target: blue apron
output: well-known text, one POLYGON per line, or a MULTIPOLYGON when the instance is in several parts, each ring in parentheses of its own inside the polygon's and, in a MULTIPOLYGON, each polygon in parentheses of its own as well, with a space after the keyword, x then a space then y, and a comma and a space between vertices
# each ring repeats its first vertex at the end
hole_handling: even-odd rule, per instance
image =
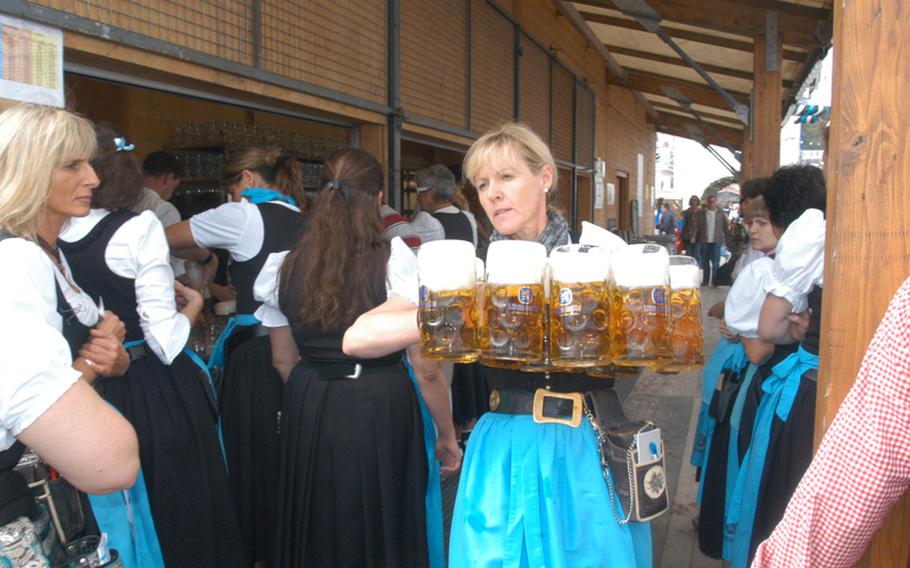
POLYGON ((748 564, 754 518, 775 415, 785 423, 788 419, 803 375, 809 370, 818 368, 818 356, 810 353, 801 346, 798 350, 772 368, 772 373, 763 384, 764 393, 756 415, 752 442, 745 456, 733 489, 732 502, 728 503, 725 519, 724 538, 733 544, 729 547, 732 568, 745 568, 748 564))
POLYGON ((225 352, 227 343, 230 337, 237 327, 245 327, 257 325, 261 322, 252 314, 238 314, 231 317, 216 341, 206 366, 209 371, 216 368, 221 369, 224 365, 225 352))

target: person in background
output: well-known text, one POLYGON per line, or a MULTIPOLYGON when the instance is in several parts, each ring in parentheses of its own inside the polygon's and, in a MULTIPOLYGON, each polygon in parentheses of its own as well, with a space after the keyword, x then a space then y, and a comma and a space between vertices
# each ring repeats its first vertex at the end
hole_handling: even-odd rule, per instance
POLYGON ((141 195, 143 187, 132 148, 123 135, 108 125, 96 125, 99 153, 91 162, 101 182, 92 195, 92 210, 88 216, 72 218, 60 236, 60 244, 85 292, 106 299, 107 307, 123 315, 131 364, 125 376, 97 381, 97 390, 132 422, 139 438, 141 463, 154 523, 164 560, 170 566, 222 567, 243 565, 243 549, 217 430, 217 406, 213 387, 200 359, 197 364, 185 348, 193 322, 203 306, 200 293, 175 281, 168 264, 169 250, 161 223, 150 211, 138 215, 129 209, 141 195), (181 309, 175 302, 174 289, 181 309))
POLYGON ((665 235, 673 235, 675 226, 675 215, 669 203, 664 202, 662 206, 662 212, 660 216, 659 227, 660 234, 665 235))
MULTIPOLYGON (((855 565, 895 504, 910 485, 910 279, 906 279, 895 294, 867 349, 855 381, 823 438, 818 450, 788 503, 782 519, 768 538, 759 545, 752 564, 752 568, 788 568, 794 566, 823 566, 827 568, 844 568, 855 565)), ((808 319, 793 315, 789 321, 800 324, 805 334, 808 319)))
POLYGON ((688 199, 689 207, 683 212, 682 219, 683 223, 682 232, 682 239, 685 249, 686 255, 695 258, 700 261, 700 250, 696 241, 697 229, 697 217, 700 210, 700 200, 698 196, 693 195, 688 199))
POLYGON ((308 201, 304 191, 302 168, 297 160, 281 153, 281 149, 252 147, 233 155, 224 168, 223 181, 233 200, 166 229, 167 236, 173 252, 188 259, 209 262, 215 257, 209 248, 226 249, 230 256, 229 277, 236 295, 237 313, 229 321, 214 348, 209 360, 209 368, 223 370, 220 401, 225 451, 245 545, 253 560, 270 566, 274 545, 274 513, 279 454, 278 421, 284 384, 273 367, 267 333, 254 314, 261 303, 254 298, 253 286, 270 253, 289 250, 303 228, 308 201))
POLYGON ((61 109, 22 103, 0 114, 0 262, 5 268, 0 279, 0 309, 6 325, 0 326, 0 373, 4 385, 0 392, 0 537, 3 543, 0 564, 54 567, 55 537, 38 542, 37 534, 54 534, 47 511, 37 504, 24 478, 13 469, 28 445, 75 487, 89 493, 109 493, 133 486, 140 466, 136 433, 128 421, 98 395, 92 385, 98 376, 118 376, 127 370, 130 361, 121 343, 125 327, 110 311, 100 320, 96 304, 74 284, 66 260, 56 248, 59 231, 70 217, 89 214, 92 190, 100 183, 88 160, 95 154, 95 135, 90 121, 61 109))
MULTIPOLYGON (((180 213, 170 200, 184 176, 184 169, 182 163, 172 154, 162 151, 150 153, 143 162, 142 171, 142 178, 143 190, 138 201, 131 208, 132 212, 141 213, 148 210, 152 210, 165 228, 181 221, 180 213)), ((184 261, 178 257, 172 256, 170 262, 175 277, 179 278, 185 274, 184 261)))
POLYGON ((438 164, 421 170, 416 173, 418 188, 418 202, 422 210, 431 216, 444 230, 444 239, 458 239, 471 242, 476 250, 478 239, 476 221, 470 213, 455 206, 453 202, 457 188, 454 176, 450 170, 444 166, 438 164))
POLYGON ((703 278, 702 285, 714 284, 714 277, 717 273, 720 262, 721 248, 726 239, 728 231, 727 217, 723 210, 717 207, 717 198, 714 194, 707 198, 705 207, 697 212, 696 218, 696 224, 695 241, 700 250, 700 265, 703 271, 703 278))
POLYGON ((427 503, 429 457, 437 455, 452 473, 461 461, 452 423, 448 390, 437 363, 420 357, 417 307, 416 259, 399 237, 386 241, 378 209, 383 193, 383 175, 379 162, 361 149, 342 149, 332 154, 326 161, 310 221, 290 253, 271 255, 256 283, 257 296, 265 302, 257 313, 269 330, 274 364, 287 384, 282 420, 282 458, 277 503, 277 568, 312 566, 395 566, 420 567, 443 564, 441 505, 431 511, 427 503), (423 416, 419 395, 401 358, 405 349, 439 436, 434 447, 428 440, 429 416, 423 416), (437 538, 432 543, 427 529, 435 525, 437 538))
POLYGON ((396 210, 386 203, 382 203, 379 207, 381 218, 384 228, 384 237, 389 241, 396 237, 401 238, 404 242, 412 251, 416 253, 422 243, 422 241, 415 227, 409 222, 396 210))

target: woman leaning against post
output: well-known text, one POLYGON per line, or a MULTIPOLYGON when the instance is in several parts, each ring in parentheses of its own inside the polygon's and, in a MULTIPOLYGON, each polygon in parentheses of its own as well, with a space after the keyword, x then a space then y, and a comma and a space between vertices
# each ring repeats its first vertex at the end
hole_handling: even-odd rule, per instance
POLYGON ((444 472, 456 470, 461 460, 452 422, 448 388, 437 362, 423 362, 418 350, 416 259, 399 237, 386 242, 379 209, 382 202, 383 172, 376 159, 360 149, 343 149, 327 158, 310 220, 299 241, 287 255, 272 255, 256 283, 257 296, 266 302, 256 314, 270 330, 273 361, 287 383, 282 418, 282 456, 277 504, 278 546, 274 566, 284 568, 307 566, 443 566, 442 539, 432 540, 427 527, 442 524, 441 510, 427 506, 428 452, 419 397, 401 357, 406 346, 422 395, 438 430, 437 454, 444 460, 444 472))
POLYGON ((0 328, 0 375, 4 380, 0 395, 0 526, 4 547, 0 557, 17 565, 52 566, 41 543, 34 541, 36 525, 47 521, 47 515, 35 502, 23 478, 13 470, 26 445, 34 450, 74 486, 90 493, 104 493, 128 488, 134 483, 139 467, 136 435, 129 423, 95 393, 91 385, 98 375, 119 376, 126 370, 129 360, 121 344, 123 325, 112 313, 101 318, 93 302, 73 282, 65 259, 56 249, 58 235, 67 218, 89 214, 92 190, 99 182, 89 163, 95 151, 95 135, 90 122, 64 110, 33 105, 19 105, 0 114, 0 261, 4 268, 0 281, 0 310, 6 324, 0 328))

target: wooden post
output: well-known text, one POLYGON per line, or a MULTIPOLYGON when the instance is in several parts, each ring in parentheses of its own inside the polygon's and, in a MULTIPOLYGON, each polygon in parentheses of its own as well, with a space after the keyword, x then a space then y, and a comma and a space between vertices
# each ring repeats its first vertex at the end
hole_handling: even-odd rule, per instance
MULTIPOLYGON (((388 138, 386 125, 382 124, 368 123, 364 123, 359 126, 359 146, 364 150, 372 155, 382 165, 383 169, 384 179, 388 181, 388 168, 389 164, 388 153, 388 138)), ((385 188, 384 199, 387 203, 391 201, 391 195, 387 188, 385 188)))
MULTIPOLYGON (((910 192, 910 117, 905 100, 910 88, 910 62, 901 47, 910 44, 910 11, 902 0, 881 0, 874 2, 834 2, 834 65, 832 110, 827 169, 828 194, 826 258, 816 428, 816 442, 820 439, 853 383, 866 348, 894 292, 910 273, 910 235, 906 220, 906 206, 910 192)), ((910 495, 905 494, 872 542, 860 566, 906 568, 910 538, 910 495)))
POLYGON ((771 13, 766 20, 766 33, 754 38, 753 66, 754 74, 754 92, 752 104, 752 139, 753 153, 751 163, 751 177, 769 176, 779 167, 780 157, 780 137, 782 110, 782 78, 781 74, 782 52, 782 36, 777 32, 776 13, 771 13))
POLYGON ((750 130, 747 126, 743 132, 742 156, 739 182, 741 183, 750 180, 754 178, 753 172, 754 156, 754 144, 750 139, 750 130))

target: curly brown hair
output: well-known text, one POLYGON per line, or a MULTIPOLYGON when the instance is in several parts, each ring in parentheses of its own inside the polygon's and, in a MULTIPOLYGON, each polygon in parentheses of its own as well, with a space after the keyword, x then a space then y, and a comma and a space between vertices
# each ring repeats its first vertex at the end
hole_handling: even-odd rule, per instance
POLYGON ((97 144, 97 153, 90 163, 99 178, 101 184, 93 191, 91 207, 102 208, 112 211, 132 208, 141 198, 143 186, 141 169, 133 151, 119 150, 115 140, 125 136, 111 125, 106 123, 97 123, 95 129, 97 144))
POLYGON ((352 324, 359 315, 384 301, 384 279, 390 248, 385 236, 377 198, 383 186, 383 171, 376 159, 362 149, 348 148, 334 152, 326 161, 321 178, 321 187, 314 201, 308 222, 298 242, 288 255, 282 267, 280 279, 280 306, 291 321, 301 327, 316 326, 324 330, 341 330, 352 324))

